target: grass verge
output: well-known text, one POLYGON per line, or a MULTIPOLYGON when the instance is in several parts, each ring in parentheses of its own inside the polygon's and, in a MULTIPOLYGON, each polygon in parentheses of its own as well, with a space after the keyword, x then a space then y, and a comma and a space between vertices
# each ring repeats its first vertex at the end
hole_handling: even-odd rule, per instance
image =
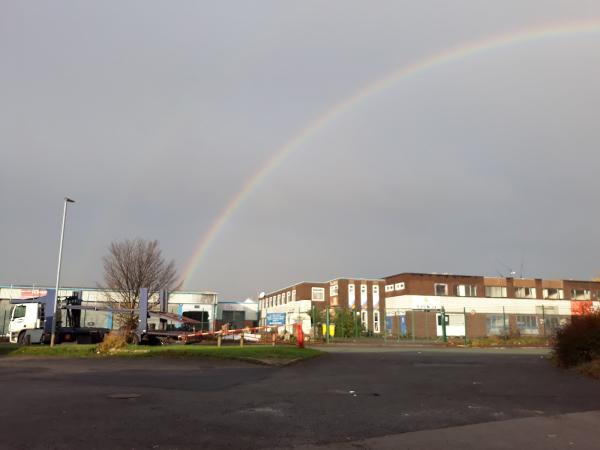
POLYGON ((9 356, 87 358, 121 357, 138 358, 158 357, 187 359, 192 358, 215 358, 241 360, 268 364, 272 363, 279 364, 308 359, 321 355, 321 351, 313 349, 305 349, 289 346, 273 346, 249 345, 243 347, 231 346, 215 347, 188 345, 149 346, 137 346, 131 345, 108 354, 97 354, 96 345, 87 345, 65 344, 53 347, 45 346, 20 346, 13 344, 0 344, 0 356, 9 356))
POLYGON ((551 345, 551 342, 549 338, 539 337, 525 337, 513 338, 491 337, 486 338, 477 338, 469 339, 469 343, 471 347, 547 347, 551 345))

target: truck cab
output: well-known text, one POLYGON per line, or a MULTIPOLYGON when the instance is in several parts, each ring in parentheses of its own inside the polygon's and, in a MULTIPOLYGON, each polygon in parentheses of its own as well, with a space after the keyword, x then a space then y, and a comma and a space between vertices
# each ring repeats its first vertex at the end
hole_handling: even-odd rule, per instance
POLYGON ((16 343, 25 344, 25 336, 28 330, 43 329, 45 320, 44 313, 44 304, 40 303, 18 303, 11 308, 10 321, 8 327, 9 341, 12 343, 16 343))

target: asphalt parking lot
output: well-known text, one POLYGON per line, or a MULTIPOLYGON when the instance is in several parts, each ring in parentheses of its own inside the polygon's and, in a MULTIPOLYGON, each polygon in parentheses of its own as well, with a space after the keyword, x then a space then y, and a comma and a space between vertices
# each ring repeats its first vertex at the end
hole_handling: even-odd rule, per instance
MULTIPOLYGON (((344 349, 312 360, 282 368, 254 365, 232 361, 152 359, 0 359, 0 395, 3 405, 0 415, 1 448, 105 448, 144 449, 233 448, 282 448, 312 446, 340 447, 342 443, 369 448, 384 447, 383 441, 367 441, 381 437, 428 431, 480 424, 521 424, 521 429, 528 429, 520 420, 540 420, 565 414, 600 410, 600 383, 553 367, 539 351, 493 351, 415 350, 360 352, 344 349)), ((510 432, 497 432, 506 446, 496 448, 513 448, 510 432)), ((555 422, 553 438, 558 444, 562 433, 560 422, 555 422)), ((572 448, 589 448, 583 438, 569 443, 572 448)), ((492 448, 492 443, 479 442, 478 448, 492 448)), ((455 448, 451 442, 445 442, 445 449, 455 448)))

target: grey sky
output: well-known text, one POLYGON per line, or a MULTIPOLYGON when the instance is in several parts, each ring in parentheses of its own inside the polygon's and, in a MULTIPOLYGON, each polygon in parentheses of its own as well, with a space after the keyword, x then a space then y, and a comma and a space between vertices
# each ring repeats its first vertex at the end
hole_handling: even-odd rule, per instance
MULTIPOLYGON (((120 2, 0 2, 0 148, 3 168, 0 180, 0 283, 49 284, 54 279, 63 195, 70 195, 78 201, 69 211, 62 280, 70 285, 93 285, 102 279, 101 258, 111 240, 129 237, 158 238, 165 253, 183 269, 201 238, 231 198, 272 154, 322 112, 399 67, 464 42, 547 24, 600 17, 600 3, 593 1, 289 1, 266 2, 120 2)), ((590 278, 600 272, 597 194, 600 190, 598 106, 600 102, 600 33, 546 39, 511 46, 450 63, 401 82, 355 105, 305 142, 258 186, 224 227, 185 287, 194 290, 217 290, 225 298, 241 298, 305 279, 324 280, 338 276, 381 276, 404 271, 431 271, 493 275, 523 266, 526 276, 590 278)))

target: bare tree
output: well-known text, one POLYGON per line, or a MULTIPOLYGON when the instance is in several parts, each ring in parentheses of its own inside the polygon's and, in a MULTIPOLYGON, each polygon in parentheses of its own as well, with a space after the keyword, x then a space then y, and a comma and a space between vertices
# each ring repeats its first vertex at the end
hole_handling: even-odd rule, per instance
MULTIPOLYGON (((102 287, 106 292, 110 302, 115 307, 130 309, 136 309, 139 305, 139 294, 140 288, 147 288, 149 298, 156 297, 160 290, 173 290, 177 288, 177 273, 174 260, 167 262, 162 255, 157 240, 150 241, 138 238, 133 240, 115 241, 110 244, 107 255, 103 257, 104 277, 104 283, 102 287)), ((129 312, 117 314, 118 325, 129 330, 134 329, 137 325, 139 315, 135 312, 129 312)))

